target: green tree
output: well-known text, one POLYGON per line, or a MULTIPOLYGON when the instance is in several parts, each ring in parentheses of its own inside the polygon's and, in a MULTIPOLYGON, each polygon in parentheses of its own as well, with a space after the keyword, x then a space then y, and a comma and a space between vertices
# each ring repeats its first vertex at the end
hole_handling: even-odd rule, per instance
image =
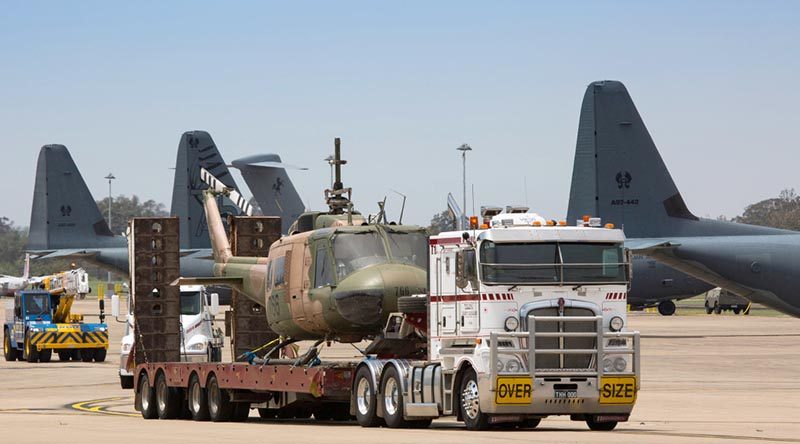
POLYGON ((27 242, 27 235, 26 230, 17 227, 6 217, 0 217, 0 273, 17 276, 21 275, 24 261, 24 249, 27 242))
MULTIPOLYGON (((137 195, 128 196, 120 195, 112 199, 112 213, 110 229, 116 235, 124 233, 127 227, 128 219, 135 217, 161 217, 169 215, 164 204, 151 200, 141 201, 137 195)), ((106 221, 108 217, 108 198, 105 198, 96 202, 106 221)))
POLYGON ((764 200, 750 205, 746 207, 742 215, 732 219, 734 222, 793 230, 800 230, 800 197, 796 194, 794 189, 786 189, 780 192, 779 197, 764 200))
POLYGON ((433 216, 431 220, 430 225, 428 229, 431 235, 438 234, 443 231, 450 231, 455 230, 455 221, 449 210, 445 210, 433 216))

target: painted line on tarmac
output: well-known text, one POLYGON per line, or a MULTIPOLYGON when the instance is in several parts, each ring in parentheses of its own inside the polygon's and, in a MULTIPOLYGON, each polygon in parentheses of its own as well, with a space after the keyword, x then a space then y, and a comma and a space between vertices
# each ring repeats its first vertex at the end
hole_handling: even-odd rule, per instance
POLYGON ((112 406, 102 405, 105 403, 126 400, 130 401, 132 397, 112 397, 110 398, 106 398, 84 401, 77 402, 69 405, 69 408, 83 412, 116 416, 133 417, 137 417, 140 415, 135 413, 119 412, 111 410, 107 410, 112 406))
POLYGON ((792 438, 782 438, 739 435, 714 434, 708 433, 674 432, 644 431, 631 430, 618 430, 612 433, 635 435, 658 436, 664 436, 680 438, 697 438, 714 439, 735 440, 756 441, 773 442, 800 443, 800 439, 792 438))

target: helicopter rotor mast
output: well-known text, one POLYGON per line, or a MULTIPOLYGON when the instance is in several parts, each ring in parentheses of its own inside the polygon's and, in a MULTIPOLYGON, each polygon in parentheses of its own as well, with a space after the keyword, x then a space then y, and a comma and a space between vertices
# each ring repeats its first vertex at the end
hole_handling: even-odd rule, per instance
POLYGON ((351 200, 352 188, 344 188, 341 177, 341 166, 348 162, 341 159, 341 150, 340 137, 335 139, 335 148, 334 159, 330 161, 335 167, 335 180, 333 185, 333 189, 326 189, 325 194, 326 202, 330 210, 330 214, 344 214, 346 209, 349 216, 348 220, 350 220, 353 206, 351 200))

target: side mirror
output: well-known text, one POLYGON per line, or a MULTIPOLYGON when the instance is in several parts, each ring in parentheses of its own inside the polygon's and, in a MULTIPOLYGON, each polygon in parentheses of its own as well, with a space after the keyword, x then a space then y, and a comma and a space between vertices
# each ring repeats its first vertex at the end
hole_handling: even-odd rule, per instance
POLYGON ((473 289, 477 289, 477 284, 475 262, 475 249, 466 249, 457 252, 456 257, 456 285, 463 290, 470 284, 472 285, 473 289))
POLYGON ((114 293, 111 297, 111 306, 112 316, 116 318, 120 316, 120 303, 119 296, 115 294, 114 293))
POLYGON ((219 312, 219 297, 218 293, 212 293, 210 294, 211 304, 210 311, 213 316, 216 316, 219 312))

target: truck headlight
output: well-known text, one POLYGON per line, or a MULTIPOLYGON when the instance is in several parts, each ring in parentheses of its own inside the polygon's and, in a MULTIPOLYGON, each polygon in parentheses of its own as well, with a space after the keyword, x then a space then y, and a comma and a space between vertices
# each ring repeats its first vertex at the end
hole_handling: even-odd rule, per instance
POLYGON ((496 364, 496 372, 499 373, 503 372, 504 368, 504 363, 499 359, 497 359, 496 364))
POLYGON ((603 361, 603 371, 606 373, 611 372, 613 368, 613 363, 612 359, 608 358, 604 358, 603 361))
POLYGON ((613 364, 614 370, 618 372, 622 372, 626 370, 627 366, 627 360, 622 357, 617 357, 616 359, 615 357, 613 364))
POLYGON ((201 351, 205 350, 206 344, 202 342, 200 342, 188 346, 188 351, 201 351))
POLYGON ((506 371, 511 373, 515 373, 519 372, 521 368, 521 364, 515 359, 511 359, 513 360, 508 361, 506 365, 506 371))
POLYGON ((505 319, 504 326, 505 330, 510 332, 512 331, 516 331, 519 325, 519 321, 517 317, 515 316, 510 316, 505 319))
POLYGON ((614 332, 622 331, 621 330, 624 325, 624 321, 621 317, 617 316, 615 316, 610 319, 609 325, 609 329, 614 332))

